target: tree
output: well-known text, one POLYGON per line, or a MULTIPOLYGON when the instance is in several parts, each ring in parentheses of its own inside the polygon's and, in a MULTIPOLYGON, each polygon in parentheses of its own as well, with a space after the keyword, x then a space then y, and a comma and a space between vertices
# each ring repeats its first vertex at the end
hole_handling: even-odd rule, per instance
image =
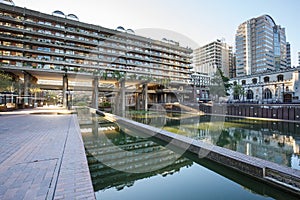
POLYGON ((13 82, 14 82, 13 77, 6 73, 2 71, 0 71, 0 92, 11 91, 11 86, 12 88, 13 82))
POLYGON ((29 90, 31 94, 34 94, 34 103, 36 103, 37 95, 37 94, 41 92, 41 89, 36 85, 35 85, 31 86, 31 88, 29 90))
POLYGON ((235 98, 236 99, 240 99, 240 96, 243 95, 244 97, 244 92, 245 94, 243 87, 241 85, 237 84, 233 86, 233 94, 235 98))
POLYGON ((229 78, 225 76, 224 75, 221 69, 217 68, 217 70, 212 79, 211 78, 210 94, 213 96, 219 101, 219 98, 222 97, 229 96, 228 90, 230 89, 231 85, 229 82, 229 78))

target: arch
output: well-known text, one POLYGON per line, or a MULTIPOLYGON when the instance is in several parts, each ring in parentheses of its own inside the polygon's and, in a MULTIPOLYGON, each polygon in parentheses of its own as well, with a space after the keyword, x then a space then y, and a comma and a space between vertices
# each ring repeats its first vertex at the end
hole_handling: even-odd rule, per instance
POLYGON ((57 10, 53 12, 52 11, 52 15, 61 17, 65 17, 65 15, 62 11, 58 10, 57 10))
POLYGON ((272 26, 276 26, 276 24, 273 18, 269 15, 264 15, 266 19, 272 26))
POLYGON ((72 19, 78 21, 79 21, 79 18, 74 14, 68 14, 67 17, 68 19, 72 19))
POLYGON ((0 3, 3 3, 9 5, 15 6, 15 3, 11 0, 0 0, 0 3))
POLYGON ((245 85, 246 84, 246 80, 242 80, 241 84, 242 82, 242 85, 245 85))
POLYGON ((263 98, 266 99, 272 99, 272 93, 270 89, 268 88, 266 88, 263 93, 263 98))
POLYGON ((118 31, 125 32, 125 28, 121 26, 119 26, 115 29, 118 31))
POLYGON ((131 34, 135 34, 135 32, 131 29, 127 29, 126 32, 131 34))
POLYGON ((249 98, 249 100, 254 98, 254 94, 252 90, 250 89, 248 90, 246 96, 248 100, 249 98))

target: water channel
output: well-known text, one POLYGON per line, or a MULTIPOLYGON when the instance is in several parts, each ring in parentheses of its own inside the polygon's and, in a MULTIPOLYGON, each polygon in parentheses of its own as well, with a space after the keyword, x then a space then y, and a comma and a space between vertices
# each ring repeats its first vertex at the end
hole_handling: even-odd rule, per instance
MULTIPOLYGON (((103 117, 84 111, 80 111, 78 116, 87 156, 95 193, 97 199, 179 199, 297 199, 297 198, 277 189, 234 171, 206 160, 187 153, 180 155, 173 150, 167 148, 159 142, 153 139, 144 137, 138 133, 125 132, 118 124, 107 121, 103 117)), ((235 127, 237 131, 219 134, 219 139, 212 139, 214 134, 213 129, 206 129, 188 132, 192 124, 196 127, 195 123, 187 123, 188 121, 193 122, 198 121, 197 128, 202 124, 209 123, 210 119, 207 115, 199 121, 199 117, 185 118, 190 120, 182 120, 177 117, 181 116, 167 116, 162 119, 160 114, 143 115, 130 113, 128 117, 138 121, 153 125, 160 126, 164 129, 183 134, 187 136, 207 141, 227 148, 238 149, 247 151, 247 146, 243 149, 241 141, 245 140, 250 142, 265 142, 265 137, 259 137, 258 128, 250 128, 254 132, 248 131, 242 131, 244 125, 237 126, 243 122, 236 122, 236 126, 232 126, 237 119, 229 119, 224 122, 224 130, 235 127), (230 144, 231 140, 235 140, 234 145, 230 144), (253 141, 255 134, 257 139, 253 141), (230 123, 227 128, 226 123, 230 123), (237 135, 238 131, 241 135, 237 135)), ((281 152, 286 152, 286 157, 279 159, 277 153, 272 158, 282 164, 293 166, 290 158, 298 154, 288 148, 281 152)), ((287 138, 295 137, 300 134, 296 133, 285 136, 283 147, 287 147, 287 138)), ((277 137, 275 133, 269 133, 270 141, 265 143, 273 144, 273 137, 280 138, 280 133, 277 137)), ((251 153, 255 149, 252 144, 251 153)), ((265 127, 262 122, 259 126, 265 127)), ((267 152, 275 150, 271 148, 267 152)))

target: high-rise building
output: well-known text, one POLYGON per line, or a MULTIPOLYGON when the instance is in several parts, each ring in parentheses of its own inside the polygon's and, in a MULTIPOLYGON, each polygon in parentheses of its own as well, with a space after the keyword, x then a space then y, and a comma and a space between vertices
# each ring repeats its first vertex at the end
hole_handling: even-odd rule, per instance
POLYGON ((290 44, 288 41, 286 44, 286 56, 287 64, 287 68, 291 68, 291 49, 290 44))
POLYGON ((212 75, 216 72, 217 68, 221 69, 223 72, 225 76, 229 77, 229 72, 233 65, 233 58, 232 47, 225 43, 225 42, 221 40, 217 40, 215 41, 198 48, 194 50, 194 58, 195 70, 196 72, 205 73, 211 76, 212 75))
POLYGON ((298 52, 298 66, 300 66, 300 52, 298 52))
POLYGON ((287 68, 287 49, 285 32, 285 28, 283 28, 279 25, 276 25, 275 21, 268 15, 262 15, 262 16, 248 20, 240 25, 239 26, 236 35, 235 39, 236 47, 236 67, 237 77, 246 75, 257 74, 268 71, 273 71, 285 69, 287 68))

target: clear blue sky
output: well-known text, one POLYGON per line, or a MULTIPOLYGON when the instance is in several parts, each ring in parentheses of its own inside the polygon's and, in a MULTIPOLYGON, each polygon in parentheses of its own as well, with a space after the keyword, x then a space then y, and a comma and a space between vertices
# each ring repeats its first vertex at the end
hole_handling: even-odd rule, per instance
POLYGON ((115 29, 118 25, 135 30, 147 28, 167 29, 184 35, 195 42, 200 46, 220 38, 224 38, 227 43, 234 46, 234 38, 238 25, 251 18, 259 16, 263 14, 268 14, 274 19, 276 23, 286 28, 287 41, 291 43, 292 53, 292 65, 298 65, 297 56, 297 52, 300 51, 300 20, 299 16, 300 8, 300 0, 146 0, 49 0, 14 0, 15 5, 51 14, 55 10, 60 10, 67 14, 73 13, 79 17, 80 21, 115 29))

